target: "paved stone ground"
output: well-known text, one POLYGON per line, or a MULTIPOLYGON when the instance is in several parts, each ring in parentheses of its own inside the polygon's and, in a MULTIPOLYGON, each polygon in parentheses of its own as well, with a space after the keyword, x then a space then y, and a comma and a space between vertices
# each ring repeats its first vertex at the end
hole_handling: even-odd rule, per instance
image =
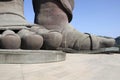
POLYGON ((66 61, 50 63, 40 64, 0 64, 0 80, 120 80, 120 54, 67 54, 67 56, 66 61))

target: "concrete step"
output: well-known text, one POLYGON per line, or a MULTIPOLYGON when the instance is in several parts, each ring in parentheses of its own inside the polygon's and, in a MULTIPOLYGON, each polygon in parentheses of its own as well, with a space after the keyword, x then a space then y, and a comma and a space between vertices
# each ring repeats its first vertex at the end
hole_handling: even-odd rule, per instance
POLYGON ((65 53, 61 51, 47 50, 19 50, 21 49, 17 50, 12 50, 0 49, 0 64, 30 64, 41 63, 56 62, 65 60, 66 53, 65 55, 65 53))

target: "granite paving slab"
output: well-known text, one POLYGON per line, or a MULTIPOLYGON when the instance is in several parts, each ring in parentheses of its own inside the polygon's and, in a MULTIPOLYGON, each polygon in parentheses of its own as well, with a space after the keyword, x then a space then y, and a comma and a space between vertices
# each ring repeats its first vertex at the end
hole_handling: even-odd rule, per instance
POLYGON ((120 54, 117 54, 114 53, 110 54, 67 54, 66 56, 66 60, 61 62, 48 63, 38 64, 0 64, 0 80, 120 80, 120 54))

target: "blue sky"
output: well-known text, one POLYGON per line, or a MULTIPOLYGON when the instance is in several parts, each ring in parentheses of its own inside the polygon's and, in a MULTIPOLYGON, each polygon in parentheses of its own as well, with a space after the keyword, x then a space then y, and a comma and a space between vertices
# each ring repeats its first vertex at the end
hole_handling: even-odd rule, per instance
MULTIPOLYGON (((114 37, 120 36, 120 0, 75 0, 75 7, 73 13, 73 19, 71 23, 77 30, 84 33, 85 32, 97 35, 107 36, 114 37)), ((25 0, 24 4, 25 11, 24 11, 26 19, 30 22, 33 22, 34 20, 34 14, 32 6, 32 0, 25 0)))

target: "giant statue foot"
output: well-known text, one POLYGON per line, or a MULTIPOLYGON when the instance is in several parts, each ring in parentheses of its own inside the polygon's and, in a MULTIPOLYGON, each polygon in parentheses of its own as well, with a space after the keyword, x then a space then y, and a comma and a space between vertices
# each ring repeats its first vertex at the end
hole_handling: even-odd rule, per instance
POLYGON ((0 48, 3 49, 25 49, 38 50, 42 47, 43 43, 43 37, 32 32, 28 30, 24 29, 21 30, 20 29, 18 33, 14 33, 16 32, 12 30, 4 30, 1 35, 0 38, 0 48))
POLYGON ((3 30, 1 35, 0 36, 0 49, 23 49, 32 50, 47 49, 47 50, 50 49, 52 50, 57 48, 61 45, 62 39, 62 34, 58 32, 54 31, 52 31, 38 27, 39 26, 32 26, 34 27, 23 29, 17 30, 17 32, 13 30, 3 30))
POLYGON ((29 27, 34 26, 34 25, 27 22, 24 17, 23 12, 23 0, 4 0, 6 1, 0 0, 0 30, 1 34, 0 41, 0 48, 3 49, 32 49, 30 50, 36 49, 40 49, 42 47, 43 41, 43 37, 32 32, 26 29, 29 27))
MULTIPOLYGON (((74 5, 74 0, 33 0, 33 4, 35 15, 35 23, 39 25, 41 25, 45 28, 52 31, 57 31, 62 34, 62 39, 61 46, 59 47, 66 48, 70 48, 78 50, 85 49, 97 49, 105 47, 109 47, 114 46, 115 40, 113 39, 109 39, 101 37, 93 36, 95 35, 85 34, 81 33, 74 29, 69 23, 72 19, 72 12, 74 5)), ((57 41, 56 39, 55 43, 57 41)))
POLYGON ((72 12, 74 5, 74 0, 33 0, 33 5, 35 13, 35 23, 39 25, 40 26, 32 25, 25 20, 23 13, 23 4, 24 0, 4 0, 6 1, 0 0, 0 30, 1 34, 0 39, 0 47, 3 49, 20 49, 18 48, 25 49, 32 49, 30 50, 37 49, 41 49, 39 48, 46 49, 56 49, 59 47, 66 48, 70 48, 78 50, 85 49, 98 49, 102 47, 110 47, 114 45, 114 39, 108 39, 100 37, 94 36, 95 35, 85 34, 81 33, 76 30, 69 24, 72 19, 72 12))
POLYGON ((102 48, 110 47, 114 46, 115 42, 115 40, 111 38, 107 38, 101 37, 94 35, 92 35, 87 33, 83 34, 85 33, 81 33, 73 28, 70 24, 67 24, 63 27, 65 27, 63 31, 62 32, 63 38, 62 45, 60 46, 64 47, 71 48, 78 50, 88 49, 92 50, 102 48))
POLYGON ((23 12, 23 8, 24 0, 4 0, 6 1, 0 0, 0 34, 1 32, 0 41, 0 49, 25 49, 34 50, 38 50, 42 48, 43 49, 55 49, 59 47, 61 43, 62 39, 62 35, 59 33, 55 31, 50 31, 44 28, 44 29, 39 28, 41 29, 39 31, 35 30, 37 29, 35 24, 31 24, 25 20, 25 18, 23 12), (30 30, 30 26, 31 27, 34 26, 34 30, 32 27, 30 30))

